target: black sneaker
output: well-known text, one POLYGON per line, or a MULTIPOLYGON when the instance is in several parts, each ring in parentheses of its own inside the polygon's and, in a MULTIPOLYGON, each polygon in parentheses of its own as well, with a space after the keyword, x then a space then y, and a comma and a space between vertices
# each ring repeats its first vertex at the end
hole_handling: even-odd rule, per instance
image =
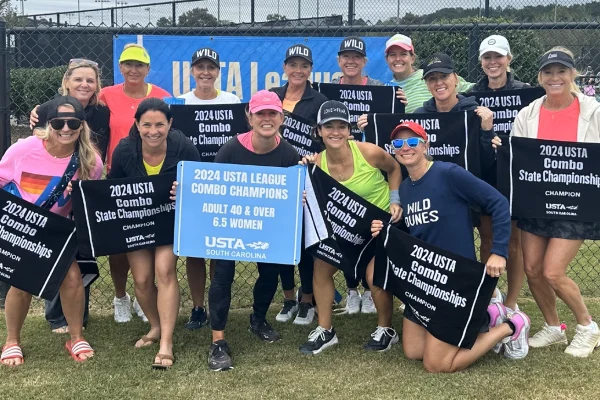
POLYGON ((378 326, 374 333, 370 334, 372 338, 363 348, 368 351, 384 352, 390 349, 392 345, 397 343, 399 341, 399 337, 394 329, 390 327, 384 327, 378 326))
POLYGON ((199 329, 208 323, 206 311, 203 307, 197 307, 193 308, 188 322, 183 326, 189 330, 194 330, 199 329))
POLYGON ((320 326, 319 326, 309 334, 308 341, 299 347, 300 352, 304 354, 310 354, 314 355, 319 353, 328 347, 332 346, 338 343, 338 340, 333 326, 330 331, 326 330, 320 326))
POLYGON ((274 330, 271 326, 266 320, 258 321, 253 314, 250 317, 250 324, 249 331, 254 334, 262 340, 268 343, 279 341, 281 338, 278 332, 274 330))
POLYGON ((223 371, 233 369, 233 365, 231 357, 231 352, 226 341, 224 340, 219 340, 213 343, 212 343, 209 351, 208 362, 208 366, 210 370, 215 371, 223 371))

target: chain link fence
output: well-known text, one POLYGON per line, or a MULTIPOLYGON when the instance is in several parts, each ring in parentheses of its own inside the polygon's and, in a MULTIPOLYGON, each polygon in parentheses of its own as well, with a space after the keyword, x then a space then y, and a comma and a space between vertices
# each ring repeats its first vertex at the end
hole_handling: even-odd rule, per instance
MULTIPOLYGON (((0 106, 0 115, 10 116, 10 137, 12 141, 31 134, 27 122, 30 109, 56 95, 68 60, 82 56, 97 61, 101 66, 103 86, 113 85, 113 38, 117 35, 251 36, 260 41, 263 36, 291 36, 299 39, 311 37, 378 36, 389 37, 397 32, 412 37, 418 56, 424 58, 439 50, 451 55, 455 61, 459 74, 473 83, 482 75, 478 59, 478 48, 482 39, 495 32, 508 37, 514 57, 511 67, 520 79, 535 85, 537 77, 537 58, 546 50, 557 45, 566 46, 575 53, 582 85, 591 82, 599 94, 600 76, 600 2, 592 2, 525 0, 436 0, 420 3, 391 0, 293 0, 225 0, 181 1, 130 6, 126 1, 97 0, 99 9, 76 12, 21 16, 10 10, 6 13, 6 49, 0 47, 0 67, 6 72, 5 64, 10 70, 10 93, 4 93, 0 82, 0 96, 8 97, 5 102, 10 108, 0 106)), ((579 284, 584 295, 600 297, 600 250, 596 242, 586 241, 568 272, 579 284)), ((239 263, 233 290, 233 306, 249 306, 252 300, 252 288, 257 276, 255 264, 239 263)), ((106 258, 98 259, 101 269, 101 277, 92 288, 92 307, 110 310, 114 293, 106 258)), ((179 260, 178 268, 183 300, 187 308, 191 304, 183 260, 179 260)), ((343 276, 337 276, 337 285, 340 292, 346 293, 343 276)), ((0 131, 7 129, 8 119, 0 119, 0 131)), ((2 150, 9 144, 8 135, 3 135, 2 150)), ((368 61, 374 63, 384 62, 383 56, 368 61)), ((279 292, 275 301, 283 300, 279 292)), ((526 288, 523 295, 530 295, 526 288)))

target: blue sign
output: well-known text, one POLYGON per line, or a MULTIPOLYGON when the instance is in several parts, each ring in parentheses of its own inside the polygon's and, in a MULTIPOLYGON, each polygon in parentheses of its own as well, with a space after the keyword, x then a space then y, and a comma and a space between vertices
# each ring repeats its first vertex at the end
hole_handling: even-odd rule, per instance
POLYGON ((302 166, 285 168, 181 161, 178 165, 177 180, 178 184, 175 218, 174 253, 181 256, 204 257, 214 259, 260 262, 295 265, 300 260, 302 217, 302 201, 306 168, 302 166))
MULTIPOLYGON (((151 59, 151 69, 147 81, 168 91, 176 97, 195 88, 195 82, 190 73, 191 56, 198 48, 209 47, 220 53, 221 74, 214 86, 222 90, 234 93, 244 102, 248 102, 252 94, 259 90, 282 86, 287 82, 287 77, 283 72, 283 63, 286 50, 292 45, 301 43, 310 47, 313 53, 314 65, 309 81, 327 83, 342 75, 336 59, 343 37, 271 37, 201 36, 117 35, 113 41, 115 85, 124 81, 118 67, 119 56, 127 43, 137 43, 146 47, 151 59)), ((364 37, 369 59, 363 73, 384 82, 389 82, 392 76, 384 57, 385 43, 388 37, 364 37)))

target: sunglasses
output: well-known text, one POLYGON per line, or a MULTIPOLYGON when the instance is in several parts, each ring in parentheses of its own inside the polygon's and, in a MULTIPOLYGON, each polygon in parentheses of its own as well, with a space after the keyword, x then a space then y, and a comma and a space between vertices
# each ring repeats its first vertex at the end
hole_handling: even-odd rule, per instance
POLYGON ((80 65, 89 65, 94 67, 98 67, 98 63, 95 62, 87 59, 79 58, 74 58, 69 61, 69 66, 71 66, 75 64, 80 65))
POLYGON ((70 130, 76 130, 80 128, 82 124, 82 121, 78 119, 54 119, 50 121, 50 123, 51 127, 56 130, 61 130, 64 128, 65 124, 67 124, 70 130))
POLYGON ((426 141, 421 138, 415 137, 409 137, 411 138, 403 139, 394 139, 391 143, 395 150, 401 150, 405 143, 411 148, 415 148, 421 143, 426 143, 424 142, 426 141))

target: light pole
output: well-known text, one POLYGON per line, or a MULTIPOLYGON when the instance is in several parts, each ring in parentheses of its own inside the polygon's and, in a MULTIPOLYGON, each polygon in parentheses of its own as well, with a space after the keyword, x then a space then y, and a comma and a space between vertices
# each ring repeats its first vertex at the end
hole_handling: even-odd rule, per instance
POLYGON ((115 0, 115 4, 123 6, 121 8, 122 19, 121 26, 125 25, 124 24, 124 18, 123 14, 124 12, 123 10, 124 6, 128 4, 127 1, 117 0, 115 0))
POLYGON ((19 0, 21 4, 21 11, 22 15, 25 15, 24 4, 25 1, 28 1, 26 0, 19 0))
POLYGON ((148 7, 143 9, 146 11, 148 11, 148 17, 149 17, 148 21, 148 25, 150 25, 151 16, 150 11, 151 13, 151 9, 152 8, 148 7))
POLYGON ((101 21, 102 25, 104 23, 103 18, 104 13, 103 10, 103 3, 107 3, 111 1, 109 0, 94 0, 95 3, 100 3, 101 15, 101 21))

